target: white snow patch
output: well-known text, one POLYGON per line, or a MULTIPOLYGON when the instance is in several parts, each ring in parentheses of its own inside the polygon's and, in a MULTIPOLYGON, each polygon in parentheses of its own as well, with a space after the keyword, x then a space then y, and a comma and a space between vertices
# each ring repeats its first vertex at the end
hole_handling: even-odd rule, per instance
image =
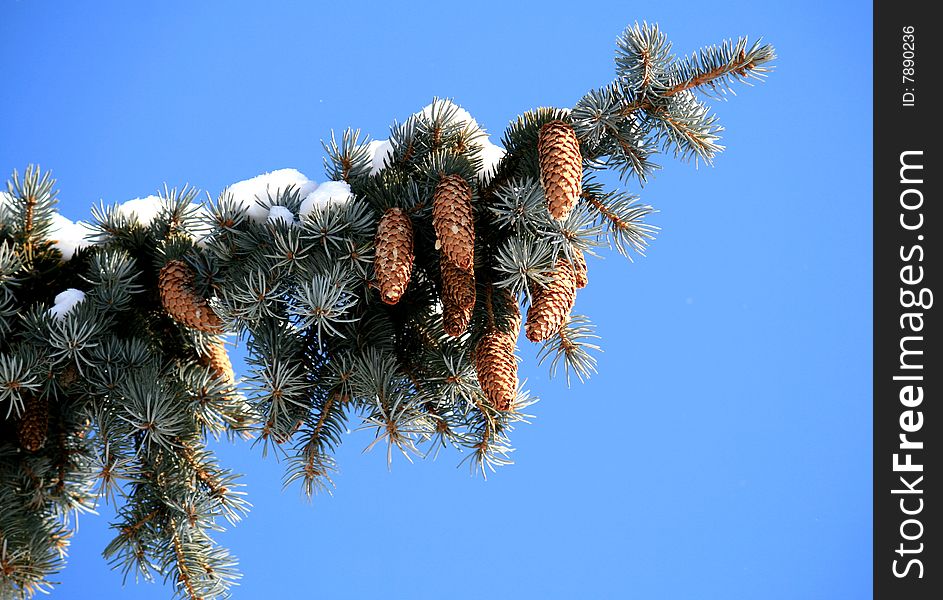
POLYGON ((286 206, 271 206, 268 213, 267 222, 276 224, 280 222, 286 225, 292 225, 294 222, 294 215, 286 206))
POLYGON ((55 211, 52 217, 52 226, 49 233, 49 238, 60 251, 65 262, 71 260, 77 249, 93 244, 88 238, 94 233, 87 222, 74 222, 55 211))
POLYGON ((435 103, 431 103, 422 109, 417 115, 421 115, 431 120, 432 118, 432 111, 434 104, 439 104, 438 113, 440 114, 454 108, 454 113, 448 123, 463 122, 470 126, 480 128, 476 120, 472 117, 468 111, 447 99, 441 99, 435 103))
POLYGON ((478 173, 479 179, 483 179, 487 176, 492 175, 499 163, 506 154, 506 150, 502 147, 492 143, 489 138, 485 137, 482 142, 482 148, 480 154, 482 161, 482 166, 478 173))
POLYGON ((368 151, 371 155, 372 166, 371 171, 371 175, 376 175, 384 166, 384 162, 392 155, 392 145, 389 139, 383 140, 375 140, 368 143, 368 151))
POLYGON ((303 216, 307 216, 314 210, 318 208, 323 209, 330 205, 343 206, 351 202, 354 197, 351 191, 349 184, 343 181, 329 181, 321 183, 316 190, 307 196, 301 205, 299 213, 303 216))
POLYGON ((230 195, 237 204, 242 206, 249 218, 259 223, 265 222, 269 215, 270 197, 274 199, 291 186, 300 192, 300 197, 304 198, 317 189, 317 184, 295 169, 281 169, 232 184, 223 192, 230 195))
POLYGON ((145 227, 151 224, 160 211, 163 205, 163 201, 159 196, 151 195, 146 197, 129 200, 117 206, 118 213, 129 218, 136 218, 139 223, 145 227))
POLYGON ((78 304, 84 301, 85 297, 85 293, 75 288, 69 288, 57 295, 54 300, 54 305, 48 312, 55 320, 60 320, 66 316, 78 304))

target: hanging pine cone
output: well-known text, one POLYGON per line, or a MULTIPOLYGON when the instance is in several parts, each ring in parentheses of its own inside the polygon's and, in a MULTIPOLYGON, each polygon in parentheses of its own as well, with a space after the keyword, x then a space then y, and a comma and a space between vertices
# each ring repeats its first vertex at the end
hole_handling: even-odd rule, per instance
POLYGON ((29 394, 24 404, 24 411, 17 425, 17 433, 20 446, 30 452, 35 452, 43 448, 47 436, 49 413, 48 399, 44 396, 29 394))
POLYGON ((556 219, 564 219, 575 205, 582 191, 582 160, 577 137, 571 125, 559 120, 555 120, 546 123, 541 127, 538 142, 538 155, 540 167, 540 179, 551 215, 556 219))
POLYGON ((447 334, 453 337, 458 337, 466 332, 472 316, 476 299, 476 287, 474 269, 466 270, 458 267, 449 260, 443 256, 440 265, 442 280, 443 326, 447 334))
POLYGON ((441 249, 443 256, 457 267, 466 270, 472 269, 474 264, 474 242, 475 238, 471 188, 465 179, 458 175, 450 175, 441 178, 435 190, 432 214, 433 224, 437 237, 436 247, 441 249))
POLYGON ((487 398, 498 411, 508 411, 515 397, 518 383, 517 376, 517 362, 514 352, 516 338, 507 333, 492 329, 480 338, 475 348, 474 355, 474 361, 479 383, 487 398))
POLYGON ((229 357, 222 340, 214 340, 209 346, 205 354, 201 355, 201 363, 205 366, 209 367, 215 377, 230 386, 235 385, 235 375, 229 357))
POLYGON ((467 330, 473 311, 473 306, 463 307, 459 305, 443 303, 443 327, 445 331, 450 337, 457 337, 463 335, 467 330))
POLYGON ((463 309, 473 308, 475 303, 476 291, 474 271, 462 269, 454 265, 451 261, 445 259, 440 262, 442 281, 442 299, 444 304, 450 304, 463 309))
POLYGON ((194 274, 191 268, 181 260, 170 260, 160 271, 158 284, 161 300, 164 308, 173 319, 189 327, 208 333, 219 333, 222 329, 222 321, 213 311, 207 303, 205 299, 196 294, 193 289, 194 274))
POLYGON ((375 271, 381 299, 384 303, 393 305, 397 303, 405 291, 409 282, 412 270, 414 257, 413 250, 413 228, 409 216, 399 208, 390 208, 381 217, 376 234, 375 271))
POLYGON ((557 333, 568 317, 575 301, 576 287, 576 276, 572 267, 562 256, 558 261, 549 283, 545 286, 532 291, 532 303, 528 310, 525 328, 526 337, 533 342, 546 340, 557 333))
POLYGON ((576 288, 580 289, 584 288, 588 283, 588 279, 587 264, 583 252, 575 248, 572 263, 574 271, 576 288))

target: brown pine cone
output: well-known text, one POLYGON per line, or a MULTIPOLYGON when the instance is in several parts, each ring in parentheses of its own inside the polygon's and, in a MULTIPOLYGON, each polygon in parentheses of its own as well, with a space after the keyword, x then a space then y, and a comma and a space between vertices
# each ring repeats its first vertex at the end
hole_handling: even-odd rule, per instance
POLYGON ((464 307, 454 304, 443 303, 443 327, 446 333, 452 337, 458 337, 462 335, 466 332, 472 316, 473 310, 473 306, 464 307))
POLYGON ((24 405, 24 411, 17 425, 17 435, 20 446, 30 452, 35 452, 43 448, 47 435, 49 415, 49 408, 48 399, 42 395, 29 394, 26 398, 24 405))
POLYGON ((574 248, 574 254, 572 264, 574 271, 576 287, 580 289, 584 288, 588 283, 588 276, 586 259, 582 251, 574 248))
POLYGON ((516 345, 514 337, 507 333, 493 329, 480 338, 475 348, 474 355, 474 361, 479 383, 490 403, 499 411, 506 411, 510 409, 516 395, 517 385, 517 362, 514 352, 516 345))
POLYGON ((528 310, 525 331, 526 337, 533 342, 545 340, 556 334, 567 319, 575 301, 576 289, 576 277, 573 267, 562 257, 558 260, 550 281, 546 286, 532 290, 532 303, 528 310))
POLYGON ((381 299, 384 303, 392 305, 397 303, 407 288, 412 270, 414 257, 413 250, 413 230, 410 218, 404 211, 398 208, 390 208, 384 213, 379 222, 375 240, 375 272, 381 299))
POLYGON ((183 260, 170 260, 160 271, 158 284, 161 300, 164 308, 172 318, 182 324, 206 333, 218 333, 222 331, 222 321, 212 310, 204 298, 197 295, 193 289, 194 273, 183 260))
POLYGON ((465 309, 474 308, 476 296, 476 289, 474 271, 459 268, 444 257, 440 263, 442 280, 442 299, 444 304, 450 304, 465 309))
POLYGON ((475 236, 472 203, 472 189, 464 178, 458 175, 450 175, 441 178, 435 190, 432 214, 433 224, 437 237, 436 247, 441 250, 444 257, 460 269, 469 270, 474 267, 474 244, 475 236))
POLYGON ((577 137, 571 125, 559 120, 555 120, 546 123, 541 127, 538 142, 538 155, 540 167, 540 179, 551 215, 556 219, 564 219, 576 204, 582 191, 582 160, 577 137))
POLYGON ((201 364, 210 368, 215 377, 230 386, 235 385, 235 375, 226 349, 222 340, 214 340, 210 345, 206 353, 201 356, 201 364))

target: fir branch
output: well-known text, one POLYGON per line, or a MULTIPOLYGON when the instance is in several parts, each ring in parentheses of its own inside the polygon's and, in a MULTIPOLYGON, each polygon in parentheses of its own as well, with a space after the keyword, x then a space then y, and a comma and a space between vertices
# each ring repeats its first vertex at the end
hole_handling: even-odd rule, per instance
POLYGON ((736 81, 746 81, 750 78, 762 78, 771 70, 764 66, 776 58, 772 45, 760 45, 759 41, 755 42, 747 50, 748 38, 742 37, 735 42, 725 39, 720 46, 709 46, 693 54, 690 58, 680 61, 673 66, 672 78, 677 82, 664 92, 666 96, 672 96, 691 89, 705 89, 717 93, 725 93, 732 90, 732 83, 736 81))
POLYGON ((176 556, 176 562, 178 573, 178 584, 182 584, 191 600, 203 600, 202 596, 196 592, 187 562, 187 558, 183 549, 183 545, 174 520, 172 518, 167 520, 171 531, 171 536, 174 552, 176 556))
POLYGON ((637 204, 637 198, 620 194, 601 195, 585 189, 582 196, 599 214, 606 224, 612 245, 624 256, 631 260, 630 249, 643 256, 649 241, 653 239, 658 227, 644 223, 642 219, 655 211, 652 207, 647 205, 637 204))
POLYGON ((589 351, 601 351, 600 346, 587 340, 600 338, 593 333, 594 328, 587 318, 581 315, 571 315, 568 321, 560 329, 556 335, 545 341, 538 354, 538 363, 543 364, 546 360, 550 359, 550 376, 555 377, 559 365, 562 360, 567 386, 571 384, 570 375, 572 371, 583 384, 596 370, 597 360, 589 351))
MULTIPOLYGON (((209 434, 255 431, 264 449, 295 440, 284 482, 300 481, 306 495, 333 486, 334 455, 346 431, 350 408, 375 435, 367 450, 385 442, 388 467, 395 449, 411 461, 421 443, 467 449, 472 471, 484 474, 510 462, 510 433, 533 400, 518 381, 508 410, 496 410, 484 393, 489 373, 476 373, 475 350, 482 336, 497 329, 507 336, 504 358, 515 357, 521 298, 549 283, 559 261, 569 261, 576 275, 568 285, 586 285, 584 256, 605 242, 622 254, 643 253, 658 228, 645 221, 654 210, 626 192, 608 191, 592 180, 592 172, 609 169, 644 183, 657 167, 651 160, 658 151, 708 162, 720 149, 718 120, 694 93, 722 95, 736 82, 750 83, 766 74, 773 48, 739 39, 676 61, 666 36, 653 24, 630 26, 618 41, 615 81, 586 94, 573 109, 542 108, 520 115, 502 136, 505 154, 484 142, 484 131, 454 103, 436 98, 428 108, 392 126, 388 142, 370 142, 351 129, 325 143, 325 168, 335 188, 301 198, 314 184, 287 170, 228 188, 202 208, 192 187, 162 188, 157 207, 93 207, 95 234, 68 261, 49 237, 55 216, 51 176, 31 167, 0 196, 0 416, 0 507, 0 595, 26 596, 50 587, 46 577, 60 567, 70 530, 62 525, 66 515, 88 509, 92 491, 118 505, 118 533, 104 552, 112 565, 148 578, 158 571, 186 598, 219 597, 238 576, 233 559, 209 537, 219 515, 235 522, 249 507, 231 472, 219 466, 204 444, 209 434), (453 233, 472 226, 474 260, 462 276, 462 294, 445 292, 439 223, 433 223, 432 196, 443 175, 460 175, 473 187, 472 223, 453 224, 453 233), (392 207, 406 211, 411 223, 409 282, 395 306, 386 304, 372 287, 378 218, 392 207), (552 187, 554 141, 540 143, 542 127, 553 120, 573 128, 579 147, 568 142, 563 176, 582 197, 556 220, 549 213, 544 186, 552 187), (219 338, 189 328, 186 309, 210 309, 247 344, 249 370, 237 387, 219 338), (192 271, 192 298, 181 296, 171 317, 168 278, 158 275, 171 260, 192 271), (17 439, 27 399, 52 399, 29 408, 37 442, 17 439), (465 330, 442 326, 451 302, 463 304, 469 318, 465 330), (68 287, 85 293, 76 305, 77 294, 55 295, 68 287)), ((539 351, 537 359, 584 381, 595 369, 596 335, 586 318, 573 314, 539 351)), ((516 371, 506 363, 506 379, 516 381, 516 371)))
POLYGON ((650 160, 651 155, 654 154, 654 149, 648 142, 646 132, 634 121, 629 120, 624 122, 622 127, 613 128, 609 133, 616 144, 616 152, 612 152, 606 166, 615 166, 619 168, 621 178, 625 179, 626 175, 631 172, 637 177, 640 183, 644 184, 656 169, 661 168, 650 160))
POLYGON ((161 509, 154 509, 133 523, 129 525, 122 526, 120 530, 122 535, 131 538, 135 536, 141 528, 148 524, 161 514, 161 509))
POLYGON ((316 491, 324 490, 330 493, 334 484, 329 472, 336 470, 336 463, 325 450, 333 450, 340 442, 341 425, 343 417, 343 397, 338 390, 333 390, 327 396, 317 414, 317 419, 301 436, 308 439, 299 445, 297 455, 292 461, 284 480, 283 487, 287 487, 296 480, 301 480, 303 493, 310 499, 316 491))
POLYGON ((653 93, 660 93, 667 81, 667 65, 671 59, 671 45, 666 36, 656 25, 637 24, 627 28, 617 41, 616 67, 618 75, 633 92, 644 98, 653 93))
POLYGON ((206 462, 206 450, 204 449, 198 453, 188 442, 182 440, 180 444, 181 450, 180 454, 186 463, 196 476, 197 480, 205 486, 209 493, 209 497, 219 502, 228 521, 233 524, 239 521, 243 515, 248 512, 248 503, 241 497, 244 493, 233 489, 240 484, 234 484, 233 477, 223 477, 220 472, 206 462))
POLYGON ((328 396, 324 404, 321 408, 317 419, 311 431, 309 445, 320 445, 322 432, 337 398, 337 392, 331 392, 328 396))
POLYGON ((496 284, 509 290, 515 294, 525 294, 530 298, 532 285, 544 285, 550 280, 554 267, 555 250, 552 244, 545 240, 536 241, 517 238, 511 238, 503 246, 497 249, 495 256, 496 284))
MULTIPOLYGON (((720 48, 713 46, 705 48, 686 59, 676 62, 672 67, 670 78, 673 83, 658 94, 662 98, 671 98, 688 91, 697 90, 713 95, 722 95, 728 92, 733 92, 732 84, 737 81, 748 83, 749 79, 763 79, 772 69, 766 65, 776 59, 775 50, 771 45, 761 45, 757 41, 747 50, 747 38, 741 38, 735 43, 725 39, 720 48)), ((624 116, 628 116, 639 110, 649 111, 657 107, 658 103, 649 98, 633 98, 625 104, 620 112, 624 116)))
POLYGON ((508 439, 501 430, 501 425, 497 418, 493 407, 479 393, 474 402, 474 412, 476 419, 470 427, 465 443, 471 448, 472 452, 461 464, 468 460, 470 464, 470 470, 472 474, 480 473, 486 480, 488 471, 495 472, 498 467, 505 466, 513 463, 508 456, 513 450, 508 439))
POLYGON ((713 158, 724 147, 716 143, 723 129, 718 123, 717 116, 709 114, 709 109, 701 103, 689 92, 674 97, 670 104, 650 110, 647 117, 655 122, 657 129, 656 139, 660 141, 664 152, 671 151, 675 157, 686 161, 691 158, 702 159, 709 164, 713 158))
POLYGON ((21 245, 25 267, 31 271, 42 250, 40 246, 49 228, 52 211, 55 201, 54 181, 49 171, 43 172, 37 167, 31 165, 25 170, 22 181, 15 169, 11 180, 7 182, 7 196, 21 225, 15 235, 21 245))
POLYGON ((348 128, 343 131, 341 143, 337 142, 334 131, 331 134, 329 143, 321 142, 326 154, 324 161, 324 166, 331 180, 350 183, 355 180, 369 175, 371 168, 369 149, 369 138, 360 139, 360 129, 354 130, 348 128))

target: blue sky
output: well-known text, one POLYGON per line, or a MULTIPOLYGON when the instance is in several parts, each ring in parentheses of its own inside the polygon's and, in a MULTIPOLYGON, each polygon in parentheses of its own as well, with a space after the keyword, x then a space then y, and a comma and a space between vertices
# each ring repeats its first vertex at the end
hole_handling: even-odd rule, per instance
MULTIPOLYGON (((613 253, 589 264, 590 285, 580 293, 576 310, 591 316, 604 340, 598 377, 569 389, 535 362, 536 349, 523 341, 521 374, 542 401, 531 409, 537 418, 514 433, 516 463, 485 480, 470 477, 454 452, 412 465, 398 459, 388 474, 383 452, 361 453, 372 435, 355 432, 340 451, 336 493, 307 503, 295 487, 281 492, 282 465, 244 444, 218 447, 223 461, 243 473, 254 508, 245 522, 219 536, 239 556, 245 576, 235 598, 407 598, 857 599, 871 596, 871 3, 815 1, 781 2, 415 3, 409 10, 386 3, 159 3, 61 3, 34 1, 0 2, 0 170, 5 176, 34 162, 52 170, 59 181, 61 212, 73 219, 88 218, 91 204, 119 202, 188 182, 215 195, 226 185, 273 169, 292 167, 323 181, 321 139, 349 125, 385 139, 389 124, 425 106, 435 95, 454 98, 497 138, 515 115, 540 105, 572 106, 586 90, 612 79, 614 39, 635 20, 660 23, 680 54, 742 33, 775 44, 779 57, 769 81, 716 105, 728 148, 710 169, 664 160, 665 167, 640 194, 661 211, 652 220, 663 229, 646 257, 629 264, 613 253)), ((103 506, 100 516, 83 516, 56 598, 165 598, 169 591, 154 585, 125 586, 101 558, 112 510, 103 506)))

